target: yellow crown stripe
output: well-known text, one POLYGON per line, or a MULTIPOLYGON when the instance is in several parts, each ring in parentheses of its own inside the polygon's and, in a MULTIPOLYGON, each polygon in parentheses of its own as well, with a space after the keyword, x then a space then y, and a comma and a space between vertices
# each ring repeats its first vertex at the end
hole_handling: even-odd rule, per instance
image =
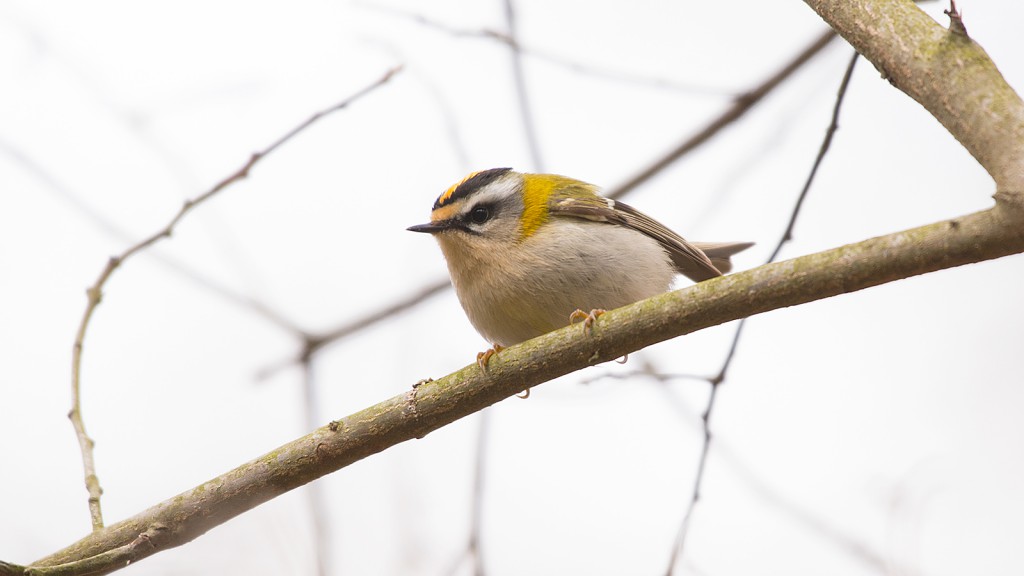
POLYGON ((440 206, 445 204, 460 186, 475 176, 481 173, 483 171, 477 171, 469 174, 446 190, 437 200, 437 204, 440 206))

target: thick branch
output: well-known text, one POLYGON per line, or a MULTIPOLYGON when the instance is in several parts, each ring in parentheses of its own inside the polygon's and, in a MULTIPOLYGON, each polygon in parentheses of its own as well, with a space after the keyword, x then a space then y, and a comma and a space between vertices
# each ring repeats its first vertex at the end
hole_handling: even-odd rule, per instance
POLYGON ((414 386, 410 391, 325 426, 206 483, 159 504, 131 518, 91 534, 70 547, 37 562, 34 566, 54 565, 88 558, 130 543, 148 531, 150 547, 137 551, 136 561, 157 551, 184 544, 235 516, 281 494, 401 442, 419 437, 512 395, 559 376, 639 350, 654 343, 755 314, 826 298, 937 270, 1024 252, 1024 231, 1020 212, 999 205, 986 211, 707 281, 683 290, 664 294, 604 314, 587 337, 580 326, 571 326, 505 350, 491 360, 486 374, 475 363, 441 379, 414 386))
POLYGON ((968 36, 952 32, 941 26, 909 0, 805 0, 817 13, 857 50, 875 65, 890 82, 923 106, 970 152, 995 180, 997 187, 997 200, 1024 206, 1024 103, 1008 84, 983 49, 968 36))

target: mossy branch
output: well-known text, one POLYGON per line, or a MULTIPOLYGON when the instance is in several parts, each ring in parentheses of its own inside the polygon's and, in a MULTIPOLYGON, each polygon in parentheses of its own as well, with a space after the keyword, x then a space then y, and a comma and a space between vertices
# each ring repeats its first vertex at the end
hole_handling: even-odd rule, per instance
POLYGON ((135 561, 161 550, 187 543, 210 529, 270 499, 404 441, 417 438, 512 395, 562 375, 642 349, 646 346, 733 320, 854 291, 937 270, 1024 252, 1022 213, 997 206, 992 209, 703 282, 683 290, 663 294, 604 314, 586 335, 578 324, 504 350, 490 361, 486 374, 474 363, 446 377, 411 387, 409 391, 332 423, 124 521, 94 532, 79 542, 32 565, 38 567, 82 560, 131 543, 141 534, 149 534, 146 547, 135 549, 135 561))
POLYGON ((125 553, 134 563, 156 552, 188 542, 220 524, 268 500, 396 444, 419 437, 510 396, 554 378, 643 348, 649 345, 737 319, 863 289, 920 274, 1024 252, 1024 106, 980 47, 963 34, 944 30, 907 0, 806 0, 817 12, 902 90, 929 109, 991 174, 997 185, 996 205, 991 209, 704 282, 686 289, 661 295, 604 314, 587 335, 580 326, 572 326, 507 349, 492 359, 486 373, 473 364, 441 379, 413 386, 409 391, 330 424, 126 520, 94 532, 73 545, 33 564, 27 571, 59 568, 61 574, 107 573, 122 567, 125 553), (117 550, 118 561, 98 566, 94 560, 117 550))

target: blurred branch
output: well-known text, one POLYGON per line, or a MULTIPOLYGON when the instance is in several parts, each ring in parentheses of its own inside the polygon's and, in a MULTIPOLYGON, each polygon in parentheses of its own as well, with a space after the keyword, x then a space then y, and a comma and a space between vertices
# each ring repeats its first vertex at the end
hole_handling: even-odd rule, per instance
POLYGON ((484 491, 486 476, 487 452, 491 414, 487 411, 483 411, 480 416, 475 457, 471 511, 470 537, 468 545, 468 550, 473 562, 474 570, 474 576, 482 576, 484 572, 480 541, 482 532, 484 491))
MULTIPOLYGON (((772 486, 752 470, 728 444, 719 439, 715 443, 716 454, 750 490, 768 504, 776 508, 790 518, 795 524, 836 547, 869 568, 883 573, 891 565, 868 544, 854 535, 846 532, 816 512, 772 486)), ((697 420, 697 416, 688 404, 681 400, 673 387, 665 385, 674 380, 708 380, 708 378, 687 374, 666 374, 649 362, 644 361, 642 368, 622 376, 618 374, 608 374, 601 376, 606 378, 645 377, 659 384, 668 404, 672 406, 680 418, 689 423, 697 420)))
POLYGON ((407 297, 379 310, 372 312, 361 318, 323 334, 311 336, 303 351, 302 358, 308 358, 325 346, 344 338, 415 306, 423 302, 451 286, 449 279, 445 279, 427 285, 407 297))
MULTIPOLYGON (((508 396, 587 365, 613 359, 659 341, 743 317, 853 291, 928 272, 1024 251, 1024 218, 1021 181, 1024 176, 1024 106, 981 49, 965 36, 942 31, 936 40, 935 23, 921 13, 927 24, 911 20, 916 38, 886 36, 891 27, 872 31, 893 54, 870 53, 853 44, 879 67, 887 70, 890 80, 920 102, 955 135, 997 181, 996 206, 985 211, 704 282, 683 291, 661 295, 606 314, 586 339, 569 327, 509 349, 491 361, 487 375, 472 366, 437 382, 424 383, 410 392, 335 423, 207 484, 106 530, 101 531, 39 563, 45 566, 74 558, 87 558, 122 545, 170 519, 177 525, 155 549, 179 545, 259 503, 401 441, 417 437, 508 396), (993 93, 978 111, 979 86, 989 88, 993 93), (923 51, 912 40, 939 45, 923 51), (949 104, 960 103, 969 110, 960 113, 949 104)), ((850 12, 848 4, 830 5, 816 4, 827 20, 835 12, 849 18, 850 36, 863 32, 857 26, 880 19, 850 12)), ((908 9, 900 4, 893 13, 908 9)))
MULTIPOLYGON (((705 468, 711 440, 710 422, 719 386, 723 382, 735 356, 747 318, 742 318, 737 325, 729 350, 718 374, 707 379, 711 387, 707 403, 702 418, 703 441, 697 467, 691 498, 684 515, 670 559, 667 573, 671 575, 678 558, 683 552, 690 522, 695 508, 700 497, 705 468)), ((793 208, 786 228, 766 262, 768 264, 775 262, 784 245, 792 239, 792 233, 804 202, 814 180, 822 161, 830 148, 833 137, 839 126, 838 121, 840 112, 859 54, 854 52, 847 67, 838 90, 829 125, 809 174, 793 208)))
MULTIPOLYGON (((922 13, 923 22, 905 5, 889 2, 889 12, 868 9, 862 0, 844 0, 835 3, 811 2, 827 20, 850 37, 854 46, 887 74, 890 80, 929 109, 992 175, 997 184, 996 205, 991 209, 704 282, 680 291, 663 294, 605 314, 586 337, 573 325, 507 349, 492 359, 485 374, 475 363, 438 381, 422 383, 406 393, 332 423, 213 480, 110 527, 94 531, 79 542, 36 563, 38 568, 98 558, 146 537, 147 546, 133 552, 133 561, 187 542, 256 505, 398 443, 418 437, 516 393, 575 370, 627 354, 663 340, 749 316, 851 292, 924 273, 1024 252, 1024 185, 1024 106, 981 49, 963 35, 947 33, 922 13), (863 49, 859 41, 869 45, 872 33, 891 55, 863 49)), ((119 569, 123 560, 104 565, 97 573, 119 569)))
POLYGON ((504 9, 511 53, 513 79, 516 89, 517 99, 525 137, 532 162, 532 170, 539 172, 545 171, 536 130, 536 125, 527 87, 522 60, 522 52, 517 41, 516 16, 513 0, 504 0, 504 9))
POLYGON ((256 377, 261 380, 267 378, 281 370, 290 367, 297 363, 305 363, 326 346, 333 344, 353 334, 373 326, 382 321, 418 305, 433 296, 451 287, 450 280, 446 279, 431 283, 405 298, 323 334, 299 333, 302 340, 301 350, 297 358, 282 360, 259 371, 256 377))
MULTIPOLYGON (((73 209, 96 225, 100 230, 118 240, 127 243, 133 241, 133 235, 86 202, 81 195, 59 181, 32 158, 12 145, 0 139, 0 153, 7 155, 26 172, 55 193, 73 209)), ((251 297, 235 291, 217 282, 184 264, 155 250, 146 253, 152 258, 186 279, 222 297, 228 302, 253 311, 278 327, 294 333, 300 331, 296 326, 261 302, 251 297)))
POLYGON ((725 89, 671 81, 663 78, 646 76, 629 71, 604 68, 524 45, 510 34, 488 28, 468 29, 458 28, 420 14, 393 7, 367 2, 357 2, 359 6, 408 19, 427 28, 439 31, 454 37, 477 38, 495 41, 506 45, 527 56, 580 74, 616 82, 674 91, 700 96, 716 98, 736 98, 735 92, 725 89))
POLYGON ((151 246, 162 239, 170 237, 178 223, 192 210, 232 184, 247 177, 250 170, 263 158, 270 154, 321 118, 345 107, 388 81, 400 68, 394 68, 372 84, 333 106, 315 114, 289 131, 266 148, 253 154, 243 166, 207 191, 193 199, 185 201, 181 208, 162 229, 127 249, 119 255, 111 257, 95 282, 87 290, 87 305, 75 337, 72 358, 72 408, 68 414, 76 433, 82 455, 86 486, 89 494, 88 502, 93 531, 103 527, 100 499, 102 492, 96 472, 93 451, 94 442, 86 432, 81 410, 81 366, 84 341, 91 318, 102 298, 102 290, 111 276, 127 259, 151 246))
MULTIPOLYGON (((1024 252, 1024 213, 998 204, 989 210, 702 282, 680 291, 665 293, 604 314, 588 335, 572 325, 507 349, 492 358, 485 373, 474 363, 439 380, 421 382, 409 391, 324 426, 208 482, 105 529, 96 531, 69 547, 37 562, 34 566, 50 566, 95 556, 129 543, 148 530, 163 527, 135 560, 188 542, 245 511, 293 489, 399 443, 414 439, 517 393, 557 377, 602 362, 612 360, 655 343, 748 316, 834 296, 933 271, 1024 252)), ((124 564, 110 564, 103 572, 113 571, 124 564)))
MULTIPOLYGON (((331 573, 330 566, 330 554, 332 547, 328 545, 330 538, 330 525, 325 505, 323 490, 321 484, 309 484, 305 489, 313 534, 313 547, 317 576, 326 576, 331 573)), ((313 364, 311 359, 307 359, 302 364, 302 387, 304 399, 304 430, 314 429, 320 420, 317 408, 319 403, 317 398, 313 364)))
MULTIPOLYGON (((835 38, 835 33, 829 30, 797 55, 766 81, 747 92, 731 108, 688 139, 669 156, 656 162, 657 169, 649 168, 640 176, 635 177, 631 182, 606 191, 606 196, 617 198, 626 195, 648 178, 707 141, 718 132, 751 110, 771 92, 835 38)), ((277 371, 301 361, 325 346, 337 340, 369 327, 398 313, 413 307, 437 293, 450 287, 450 281, 444 280, 427 285, 419 292, 401 301, 369 314, 363 318, 321 335, 307 335, 301 353, 297 359, 282 361, 261 371, 259 377, 264 378, 277 371)), ((418 20, 422 17, 411 15, 418 20)))
POLYGON ((686 139, 666 154, 652 163, 626 182, 607 190, 605 194, 608 198, 617 199, 628 193, 671 165, 685 155, 709 140, 719 132, 740 118, 829 44, 836 36, 834 31, 828 30, 823 33, 777 72, 753 89, 740 96, 730 107, 701 130, 686 139))
POLYGON ((913 3, 894 0, 804 0, 835 30, 876 67, 889 82, 926 108, 977 160, 996 181, 996 199, 1024 209, 1024 103, 1007 83, 985 51, 969 37, 943 28, 913 3))
POLYGON ((485 573, 480 543, 482 530, 483 497, 485 483, 486 459, 489 436, 491 412, 484 410, 480 412, 479 424, 476 441, 476 452, 474 456, 474 472, 471 503, 470 508, 470 524, 469 537, 464 548, 444 573, 450 576, 455 576, 463 564, 468 560, 471 564, 473 576, 481 576, 485 573))

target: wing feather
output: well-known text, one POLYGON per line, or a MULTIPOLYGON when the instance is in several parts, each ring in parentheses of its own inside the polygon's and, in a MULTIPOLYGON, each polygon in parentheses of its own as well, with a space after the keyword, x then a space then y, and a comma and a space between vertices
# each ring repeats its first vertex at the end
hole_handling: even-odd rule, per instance
POLYGON ((641 212, 626 204, 595 195, 591 197, 575 197, 556 200, 549 209, 555 214, 628 227, 656 240, 668 253, 677 271, 698 282, 723 275, 702 250, 665 226, 641 212))

